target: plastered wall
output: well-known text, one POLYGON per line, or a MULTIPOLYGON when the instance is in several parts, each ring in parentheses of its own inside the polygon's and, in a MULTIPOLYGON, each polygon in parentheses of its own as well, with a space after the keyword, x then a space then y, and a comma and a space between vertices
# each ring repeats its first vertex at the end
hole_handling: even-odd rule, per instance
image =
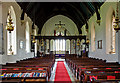
POLYGON ((86 34, 89 38, 90 39, 89 50, 90 50, 89 53, 89 57, 99 58, 105 60, 107 60, 107 62, 120 62, 119 56, 120 52, 120 47, 119 49, 120 45, 119 47, 120 42, 119 44, 120 38, 120 34, 119 34, 120 32, 116 33, 116 47, 115 45, 116 49, 116 53, 114 54, 107 53, 108 46, 107 44, 109 41, 107 37, 110 35, 106 34, 109 32, 110 24, 108 22, 109 18, 111 18, 110 15, 114 10, 116 15, 116 2, 105 2, 101 7, 99 11, 100 13, 101 18, 101 22, 99 26, 96 22, 97 18, 96 13, 94 13, 94 15, 88 20, 89 32, 88 31, 87 35, 85 31, 83 31, 85 27, 85 25, 83 26, 82 31, 83 33, 81 34, 86 34), (92 31, 90 31, 94 29, 92 28, 95 27, 95 51, 92 51, 92 47, 91 44, 92 46, 91 37, 92 31), (101 40, 102 40, 102 49, 98 49, 98 41, 101 40))
POLYGON ((24 22, 25 23, 21 24, 21 20, 20 19, 22 11, 19 5, 15 2, 2 2, 0 5, 0 11, 3 11, 1 12, 2 16, 1 18, 1 14, 0 17, 0 22, 2 18, 2 20, 3 25, 4 31, 3 30, 4 36, 3 34, 4 38, 4 53, 2 56, 0 53, 0 60, 1 58, 0 62, 1 60, 0 64, 13 63, 20 60, 32 57, 34 56, 34 54, 30 52, 28 54, 26 51, 26 35, 25 37, 26 33, 25 34, 26 30, 25 32, 26 28, 26 23, 28 20, 30 32, 30 35, 32 35, 32 21, 27 15, 26 13, 24 17, 24 22), (7 31, 5 27, 6 27, 6 23, 8 11, 8 9, 11 5, 14 9, 14 10, 16 17, 16 34, 17 38, 16 40, 17 42, 15 43, 17 47, 17 54, 15 55, 7 55, 7 33, 6 33, 7 31), (21 50, 20 45, 20 41, 23 41, 23 47, 21 50), (2 6, 2 10, 1 8, 2 6))
MULTIPOLYGON (((13 2, 0 2, 0 23, 3 23, 3 27, 4 29, 3 34, 4 32, 4 53, 2 56, 0 53, 0 64, 13 63, 20 60, 27 58, 33 57, 34 55, 34 53, 29 52, 28 54, 26 51, 26 47, 25 28, 26 30, 25 25, 27 21, 28 21, 30 28, 30 35, 32 35, 32 22, 30 18, 25 13, 25 19, 23 24, 21 26, 21 21, 20 19, 22 11, 18 4, 13 2), (6 25, 6 21, 7 17, 8 9, 10 6, 13 6, 15 12, 16 18, 16 28, 17 38, 16 42, 17 46, 17 54, 15 55, 7 55, 7 41, 6 28, 5 30, 6 25), (24 45, 23 49, 20 49, 19 45, 21 40, 25 43, 22 44, 24 45)), ((88 20, 88 23, 89 29, 88 34, 85 29, 85 25, 84 24, 81 30, 83 35, 87 35, 90 40, 89 51, 89 57, 99 58, 105 60, 107 60, 109 62, 120 62, 120 42, 120 30, 117 34, 116 32, 116 54, 106 54, 107 46, 106 44, 108 40, 105 39, 107 39, 106 32, 106 25, 110 25, 105 23, 107 23, 107 15, 113 11, 113 9, 116 13, 116 2, 107 2, 103 4, 100 9, 101 21, 100 25, 97 24, 96 21, 97 18, 96 13, 88 20), (91 31, 93 27, 93 23, 95 27, 95 51, 92 51, 91 48, 91 31), (102 40, 102 49, 98 49, 98 40, 102 40)), ((75 27, 75 31, 72 27, 68 26, 68 27, 70 34, 78 34, 77 29, 75 25, 72 26, 75 27)), ((48 25, 42 27, 44 27, 41 34, 45 34, 50 31, 46 31, 46 27, 49 28, 54 29, 56 27, 53 27, 54 24, 50 26, 48 25)), ((74 48, 72 47, 71 53, 74 54, 75 52, 74 48)), ((50 21, 53 23, 55 21, 57 23, 58 23, 59 20, 54 20, 54 21, 50 21)), ((52 34, 53 36, 53 32, 51 32, 48 34, 46 35, 52 34)), ((52 45, 53 47, 53 42, 51 42, 51 47, 52 45)), ((66 22, 68 21, 64 20, 62 20, 66 22)), ((49 20, 48 24, 50 24, 50 22, 49 20)), ((36 50, 37 50, 37 45, 36 48, 35 46, 36 50)), ((53 50, 52 47, 51 48, 51 50, 53 50)), ((37 30, 37 25, 36 28, 37 30)), ((71 45, 73 44, 72 42, 71 45)), ((66 49, 69 50, 68 48, 66 49)), ((68 44, 66 45, 68 46, 68 44)), ((119 7, 120 9, 120 6, 119 7)), ((119 15, 120 17, 120 14, 119 15)))

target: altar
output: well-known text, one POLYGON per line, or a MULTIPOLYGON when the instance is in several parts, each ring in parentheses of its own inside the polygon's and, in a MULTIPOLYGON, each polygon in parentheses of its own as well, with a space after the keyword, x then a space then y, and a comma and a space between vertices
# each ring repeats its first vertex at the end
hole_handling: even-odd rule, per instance
POLYGON ((65 58, 65 54, 55 54, 55 58, 65 58))

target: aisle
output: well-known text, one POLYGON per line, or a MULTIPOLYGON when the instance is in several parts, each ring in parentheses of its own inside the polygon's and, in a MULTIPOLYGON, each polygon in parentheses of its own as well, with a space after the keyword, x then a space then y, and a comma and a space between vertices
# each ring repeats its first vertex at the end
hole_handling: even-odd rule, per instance
POLYGON ((57 64, 55 75, 55 78, 54 82, 60 81, 64 81, 65 82, 66 80, 66 83, 72 83, 70 77, 64 64, 64 61, 58 61, 57 64))

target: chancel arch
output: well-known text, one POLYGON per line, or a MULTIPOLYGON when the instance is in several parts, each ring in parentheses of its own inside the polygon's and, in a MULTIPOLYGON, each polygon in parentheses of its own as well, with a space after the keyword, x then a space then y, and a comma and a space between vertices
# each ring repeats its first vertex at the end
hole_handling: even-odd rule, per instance
POLYGON ((54 16, 48 20, 46 22, 42 28, 41 33, 41 35, 45 35, 43 34, 48 35, 54 35, 54 31, 56 27, 55 24, 58 24, 60 20, 62 24, 63 23, 66 25, 64 27, 69 31, 71 35, 75 35, 74 34, 78 35, 79 33, 78 29, 75 23, 69 18, 63 15, 57 15, 55 16, 54 16))
MULTIPOLYGON (((46 22, 43 27, 41 31, 41 36, 72 36, 79 35, 79 32, 77 27, 75 23, 69 18, 63 15, 58 15, 54 16, 48 20, 46 22), (64 26, 57 26, 55 25, 59 25, 59 23, 63 24, 64 26)), ((70 48, 69 50, 70 46, 70 40, 62 39, 58 39, 60 38, 52 40, 50 42, 50 51, 53 51, 53 53, 61 54, 65 54, 66 50, 68 54, 69 52, 70 54, 70 48)), ((73 46, 74 51, 72 50, 75 54, 74 50, 75 52, 75 39, 74 41, 74 48, 73 46)), ((72 46, 71 47, 72 49, 72 46)))

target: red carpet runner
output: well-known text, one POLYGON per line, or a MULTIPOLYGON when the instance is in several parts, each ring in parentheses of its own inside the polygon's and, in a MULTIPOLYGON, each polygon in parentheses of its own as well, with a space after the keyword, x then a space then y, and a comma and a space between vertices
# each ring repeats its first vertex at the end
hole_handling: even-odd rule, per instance
POLYGON ((66 83, 72 83, 66 68, 63 61, 58 61, 57 64, 55 76, 55 78, 54 82, 57 83, 61 81, 61 82, 66 83))

